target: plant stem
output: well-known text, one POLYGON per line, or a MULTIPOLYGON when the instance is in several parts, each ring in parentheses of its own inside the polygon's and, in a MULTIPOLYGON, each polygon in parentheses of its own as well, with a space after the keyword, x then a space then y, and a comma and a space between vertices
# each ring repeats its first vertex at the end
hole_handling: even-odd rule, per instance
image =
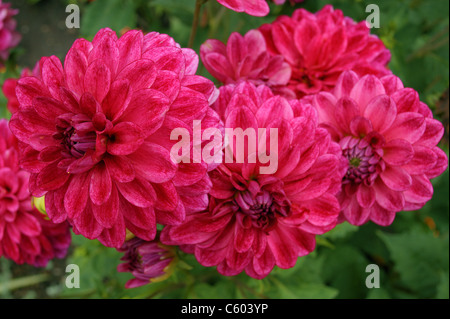
POLYGON ((38 274, 40 275, 35 275, 14 279, 0 284, 0 291, 2 290, 6 290, 11 291, 16 289, 34 285, 47 281, 49 279, 49 275, 45 274, 38 274))
POLYGON ((201 8, 203 4, 207 2, 207 0, 196 0, 195 10, 194 15, 193 22, 191 30, 190 39, 189 37, 188 47, 191 48, 193 47, 194 42, 197 31, 200 18, 201 8))

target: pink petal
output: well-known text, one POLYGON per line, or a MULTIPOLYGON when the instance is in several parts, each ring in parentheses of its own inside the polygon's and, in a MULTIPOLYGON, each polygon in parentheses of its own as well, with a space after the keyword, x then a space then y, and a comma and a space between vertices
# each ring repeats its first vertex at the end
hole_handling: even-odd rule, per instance
POLYGON ((119 54, 118 62, 119 60, 118 69, 118 73, 125 67, 131 63, 141 58, 143 42, 143 35, 142 31, 136 30, 130 30, 121 36, 116 42, 119 54))
POLYGON ((436 164, 432 169, 428 170, 426 174, 428 178, 434 178, 438 176, 444 172, 447 169, 448 165, 448 161, 447 154, 442 150, 438 147, 434 147, 433 150, 437 156, 437 159, 436 164))
POLYGON ((61 204, 57 205, 55 202, 55 197, 54 195, 55 191, 50 191, 46 193, 45 198, 45 202, 46 212, 48 216, 52 222, 57 224, 65 221, 67 217, 67 215, 64 209, 59 209, 58 206, 63 207, 63 203, 61 206, 61 204))
POLYGON ((167 149, 159 145, 151 143, 144 143, 135 153, 128 156, 128 158, 133 164, 135 173, 153 183, 163 183, 172 179, 177 171, 177 165, 171 160, 170 153, 167 149))
POLYGON ((153 203, 156 197, 155 191, 150 183, 144 180, 142 180, 137 178, 131 182, 127 183, 115 183, 122 196, 133 205, 139 207, 150 207, 153 203))
POLYGON ((126 155, 130 154, 134 152, 141 146, 144 141, 143 133, 141 129, 135 124, 131 122, 122 122, 114 126, 110 133, 110 137, 109 141, 107 145, 107 153, 114 155, 126 155))
POLYGON ((274 119, 280 119, 291 120, 294 116, 292 108, 289 104, 287 100, 281 97, 277 96, 264 102, 260 107, 256 113, 256 117, 258 122, 259 127, 263 128, 268 126, 274 119))
POLYGON ((108 156, 104 158, 107 169, 112 179, 119 182, 124 183, 132 181, 135 177, 135 172, 133 167, 130 162, 126 157, 118 156, 108 156))
POLYGON ((354 197, 350 202, 347 207, 343 210, 343 213, 346 219, 350 224, 358 226, 365 224, 371 212, 371 209, 362 208, 358 201, 354 197))
POLYGON ((174 177, 173 182, 175 186, 185 186, 194 184, 198 182, 206 175, 208 167, 207 163, 178 163, 178 169, 174 177))
POLYGON ((414 147, 412 160, 402 167, 405 169, 412 175, 428 173, 430 169, 431 169, 436 165, 438 158, 435 152, 431 149, 423 146, 415 145, 414 147))
POLYGON ((397 117, 391 126, 388 130, 384 132, 384 136, 387 141, 394 139, 401 138, 411 143, 414 143, 420 139, 425 132, 426 126, 425 118, 421 115, 417 113, 400 113, 397 117))
POLYGON ((441 122, 435 119, 429 118, 425 118, 426 128, 423 134, 417 142, 419 144, 424 146, 433 147, 437 145, 441 139, 444 133, 444 127, 441 122))
POLYGON ((111 82, 111 72, 108 67, 99 60, 95 60, 87 69, 84 79, 84 87, 85 91, 91 93, 95 98, 98 103, 102 103, 103 100, 106 96, 110 88, 111 82))
POLYGON ((166 96, 160 92, 152 89, 143 89, 133 94, 129 105, 120 118, 120 121, 125 122, 131 122, 138 126, 142 129, 143 136, 147 137, 156 131, 163 123, 164 117, 170 106, 169 102, 166 96))
POLYGON ((376 193, 376 202, 382 207, 389 211, 397 212, 402 210, 405 202, 404 196, 403 196, 402 192, 394 191, 387 187, 381 180, 377 180, 374 184, 374 188, 376 193))
POLYGON ((368 134, 373 131, 373 129, 371 121, 366 118, 358 116, 358 117, 353 118, 353 119, 350 123, 350 132, 355 136, 364 136, 368 134))
POLYGON ((356 195, 357 200, 360 205, 364 208, 368 208, 372 207, 375 202, 375 193, 374 189, 363 184, 360 184, 358 188, 356 195))
POLYGON ((359 80, 351 91, 350 96, 353 99, 357 102, 360 108, 362 114, 364 114, 366 107, 372 99, 380 95, 385 94, 385 90, 383 85, 378 78, 372 75, 366 75, 359 80))
POLYGON ((391 225, 395 218, 396 212, 385 209, 376 203, 371 209, 371 211, 370 220, 377 224, 385 227, 391 225))
POLYGON ((60 88, 64 83, 64 75, 62 65, 60 60, 55 56, 50 57, 45 59, 41 67, 42 77, 43 81, 50 92, 55 99, 59 99, 60 88))
POLYGON ((252 247, 254 238, 256 234, 255 228, 245 229, 237 223, 236 224, 235 229, 235 233, 234 246, 237 252, 242 253, 246 252, 252 247))
POLYGON ((129 103, 131 99, 131 94, 130 85, 128 80, 117 80, 112 83, 111 88, 104 100, 102 104, 102 109, 105 115, 109 120, 113 121, 119 118, 127 108, 129 103))
POLYGON ((342 98, 343 97, 349 97, 351 92, 351 91, 357 82, 359 78, 357 74, 355 72, 351 71, 344 71, 340 76, 338 79, 334 89, 334 96, 338 99, 342 98))
POLYGON ((157 199, 155 203, 155 208, 165 211, 171 211, 177 208, 179 199, 177 191, 172 182, 168 182, 164 183, 158 184, 153 184, 153 186, 157 196, 157 199))
POLYGON ((421 174, 422 175, 412 175, 412 186, 407 190, 403 193, 406 201, 413 203, 423 203, 428 201, 432 198, 433 194, 433 187, 430 181, 425 175, 421 174))
POLYGON ((352 120, 356 117, 360 115, 359 107, 352 99, 348 98, 341 98, 335 107, 334 112, 334 116, 337 123, 343 132, 347 133, 350 132, 350 124, 352 120))
POLYGON ((144 240, 149 241, 153 240, 156 235, 156 220, 155 213, 153 207, 143 208, 134 207, 130 205, 125 211, 125 222, 128 230, 138 237, 144 240))
POLYGON ((402 139, 393 139, 385 144, 383 148, 383 159, 386 163, 391 165, 398 166, 405 165, 412 160, 415 152, 413 148, 410 143, 402 139))
POLYGON ((202 115, 204 115, 209 106, 208 100, 204 96, 204 95, 198 92, 188 88, 182 87, 178 96, 171 106, 169 111, 167 112, 167 116, 171 116, 186 122, 195 119, 201 119, 202 115))
POLYGON ((110 228, 113 227, 117 220, 119 213, 119 198, 117 190, 114 185, 111 189, 111 195, 107 201, 99 205, 93 203, 91 204, 93 214, 97 222, 102 226, 106 228, 110 228))
POLYGON ((101 243, 108 247, 120 248, 123 244, 125 240, 126 236, 126 231, 125 224, 123 216, 119 215, 117 219, 117 221, 113 227, 109 229, 104 229, 101 234, 98 238, 101 243))
POLYGON ((386 166, 385 171, 381 172, 380 176, 386 186, 388 186, 391 190, 398 191, 402 191, 406 190, 411 186, 412 182, 410 174, 404 169, 400 167, 396 166, 386 166))
POLYGON ((157 74, 154 62, 148 59, 141 59, 128 64, 118 75, 116 80, 128 80, 130 84, 131 89, 136 92, 142 89, 147 89, 151 87, 154 82, 156 78, 157 74))
POLYGON ((398 113, 411 112, 416 112, 418 111, 419 103, 419 94, 414 89, 408 88, 404 88, 392 94, 391 98, 395 101, 397 108, 398 113))
POLYGON ((92 207, 92 203, 88 202, 85 207, 85 211, 72 221, 76 226, 77 230, 84 236, 89 239, 96 239, 100 235, 104 228, 99 224, 94 216, 94 213, 92 207))
POLYGON ((52 164, 48 165, 39 172, 36 182, 39 187, 40 188, 47 191, 59 189, 58 188, 65 184, 68 179, 70 175, 63 170, 57 168, 57 162, 52 164))
MULTIPOLYGON (((96 205, 102 205, 110 198, 112 186, 111 178, 109 174, 108 170, 105 164, 102 162, 95 166, 92 172, 90 183, 90 198, 92 202, 96 205)), ((108 228, 110 227, 104 226, 108 228)))
POLYGON ((69 184, 67 191, 64 198, 64 207, 67 212, 68 216, 72 219, 74 219, 82 213, 86 206, 88 200, 89 194, 89 187, 90 173, 84 173, 82 174, 72 175, 69 184))
POLYGON ((389 96, 385 95, 381 95, 374 98, 368 103, 364 113, 364 117, 370 119, 374 130, 378 132, 382 133, 391 126, 395 119, 397 114, 397 109, 395 103, 389 96))
POLYGON ((68 88, 77 95, 80 96, 84 93, 84 79, 88 64, 86 55, 82 52, 78 50, 73 46, 69 51, 65 58, 64 67, 65 77, 67 84, 68 88))
POLYGON ((380 79, 383 84, 385 88, 386 92, 387 95, 391 95, 395 92, 404 88, 402 81, 396 76, 394 75, 387 75, 389 76, 385 76, 380 79))

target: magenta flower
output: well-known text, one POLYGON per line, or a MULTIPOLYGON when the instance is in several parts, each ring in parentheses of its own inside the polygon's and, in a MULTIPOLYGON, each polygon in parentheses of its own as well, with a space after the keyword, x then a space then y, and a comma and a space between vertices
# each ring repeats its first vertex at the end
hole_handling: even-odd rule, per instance
MULTIPOLYGON (((333 142, 326 130, 317 127, 317 116, 313 107, 295 100, 288 102, 285 98, 273 95, 269 88, 262 86, 256 87, 250 83, 243 82, 237 86, 231 85, 220 88, 221 93, 214 107, 223 118, 227 128, 255 129, 264 128, 278 128, 278 150, 271 148, 278 155, 278 170, 272 174, 262 174, 260 168, 267 165, 259 161, 253 164, 249 159, 256 153, 246 153, 245 163, 224 163, 210 173, 213 185, 210 195, 209 210, 187 214, 186 222, 176 226, 166 226, 162 231, 161 240, 164 244, 181 246, 186 252, 193 253, 203 266, 217 266, 218 271, 224 275, 235 275, 243 271, 255 278, 262 278, 269 274, 275 265, 282 268, 294 267, 298 257, 310 253, 315 247, 315 235, 324 233, 335 227, 340 208, 335 195, 340 189, 343 173, 339 145, 333 142)), ((233 156, 237 159, 240 152, 236 146, 233 156)), ((267 140, 259 136, 261 144, 267 140)))
MULTIPOLYGON (((244 12, 250 15, 261 17, 261 16, 265 16, 269 13, 270 9, 268 4, 266 0, 216 0, 221 4, 226 7, 234 11, 239 12, 244 12)), ((277 5, 283 5, 287 0, 273 0, 271 1, 277 5)), ((289 0, 292 5, 303 2, 305 0, 289 0)))
POLYGON ((379 79, 371 74, 361 78, 354 72, 349 71, 342 74, 338 81, 333 93, 322 92, 314 96, 305 98, 317 108, 321 126, 328 128, 335 142, 340 144, 343 155, 348 161, 348 168, 343 180, 342 192, 338 196, 342 209, 341 218, 355 225, 361 225, 370 220, 382 226, 391 225, 397 212, 420 209, 433 196, 433 188, 430 179, 439 176, 447 167, 447 156, 437 145, 444 132, 443 125, 432 117, 430 109, 419 100, 418 93, 412 89, 403 87, 401 80, 392 74, 379 79))
POLYGON ((125 242, 119 251, 125 253, 121 260, 126 262, 118 265, 118 272, 130 272, 135 277, 127 282, 125 286, 127 288, 134 288, 154 282, 162 281, 168 278, 172 273, 177 262, 175 247, 171 247, 163 245, 156 239, 150 242, 148 242, 136 237, 125 242))
MULTIPOLYGON (((290 0, 288 1, 292 4, 290 5, 295 5, 297 3, 301 3, 305 1, 306 0, 290 0)), ((284 4, 287 1, 285 0, 272 0, 275 4, 280 5, 284 4)))
POLYGON ((9 56, 9 52, 11 48, 15 47, 20 42, 21 38, 20 34, 15 31, 17 22, 12 17, 18 14, 18 9, 11 9, 11 3, 4 3, 0 0, 0 67, 3 67, 3 62, 7 60, 9 56))
POLYGON ((28 190, 29 173, 19 168, 18 157, 19 159, 18 142, 9 130, 7 120, 3 119, 0 122, 0 255, 12 260, 19 264, 26 263, 38 267, 44 267, 53 258, 63 258, 66 254, 71 242, 71 235, 68 223, 54 224, 32 206, 32 198, 28 190))
POLYGON ((333 88, 340 74, 346 70, 352 70, 360 75, 371 74, 382 76, 391 73, 386 67, 390 59, 390 53, 379 38, 370 34, 370 30, 367 26, 365 21, 356 24, 352 19, 344 16, 342 10, 334 10, 332 5, 328 5, 314 15, 303 9, 299 9, 294 12, 292 17, 284 16, 279 17, 275 22, 261 26, 259 30, 263 33, 267 43, 268 51, 275 55, 282 55, 292 68, 292 74, 288 87, 299 98, 309 94, 313 94, 323 91, 328 91, 333 88))
MULTIPOLYGON (((19 106, 19 102, 17 98, 16 91, 16 87, 19 79, 14 78, 10 78, 5 80, 3 85, 2 90, 4 94, 7 99, 7 107, 10 113, 14 113, 18 110, 19 106)), ((30 69, 26 68, 22 70, 20 78, 31 76, 40 77, 39 64, 37 62, 32 72, 30 69)))
POLYGON ((295 95, 286 87, 291 77, 291 68, 281 55, 273 56, 268 52, 264 38, 259 30, 251 30, 244 37, 236 32, 231 34, 226 45, 219 40, 211 39, 206 41, 200 48, 200 54, 202 61, 207 69, 216 79, 225 84, 238 83, 242 81, 248 81, 257 85, 264 84, 270 87, 274 92, 295 98, 295 95))
POLYGON ((267 0, 216 0, 221 4, 226 7, 234 11, 239 12, 244 12, 250 15, 257 16, 265 16, 269 13, 270 9, 266 1, 267 0))
POLYGON ((45 204, 49 217, 57 223, 68 219, 76 232, 90 239, 98 238, 104 245, 117 248, 123 245, 127 229, 142 239, 152 241, 156 234, 156 223, 176 224, 184 220, 185 212, 205 209, 210 180, 206 174, 208 167, 205 163, 189 164, 175 164, 170 157, 170 150, 175 141, 170 141, 170 131, 180 127, 192 130, 193 120, 202 120, 204 126, 217 124, 214 113, 209 107, 210 99, 214 98, 215 88, 212 82, 195 74, 199 59, 193 50, 180 48, 170 36, 153 32, 145 35, 140 31, 129 31, 119 38, 111 29, 101 29, 91 43, 83 39, 76 40, 65 59, 64 68, 55 56, 40 60, 40 77, 26 77, 19 80, 16 91, 20 106, 11 119, 11 131, 25 144, 21 165, 31 173, 30 189, 35 196, 45 195, 45 204), (190 197, 193 188, 196 193, 196 199, 190 197))

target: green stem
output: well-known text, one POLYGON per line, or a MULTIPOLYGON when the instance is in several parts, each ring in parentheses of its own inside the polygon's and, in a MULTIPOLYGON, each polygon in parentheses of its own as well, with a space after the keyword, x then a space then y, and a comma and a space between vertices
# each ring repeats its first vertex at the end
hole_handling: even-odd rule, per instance
POLYGON ((191 48, 193 47, 194 42, 197 31, 200 18, 201 8, 203 4, 207 2, 207 0, 196 0, 196 2, 194 16, 191 30, 190 39, 189 37, 188 47, 191 48))
POLYGON ((14 279, 4 283, 0 283, 0 291, 5 291, 3 290, 11 291, 15 289, 26 287, 38 284, 48 280, 50 275, 46 274, 38 274, 40 275, 36 275, 30 276, 14 279))

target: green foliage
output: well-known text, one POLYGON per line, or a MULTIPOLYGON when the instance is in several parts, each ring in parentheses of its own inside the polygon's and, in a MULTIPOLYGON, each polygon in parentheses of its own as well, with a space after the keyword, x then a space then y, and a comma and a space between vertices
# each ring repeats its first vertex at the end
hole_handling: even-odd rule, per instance
POLYGON ((379 235, 382 239, 388 248, 394 265, 394 270, 399 276, 399 280, 398 284, 406 289, 410 289, 412 293, 425 298, 434 298, 437 294, 437 288, 441 281, 442 277, 448 269, 449 265, 449 254, 448 237, 443 240, 434 236, 431 232, 424 233, 416 231, 399 234, 387 234, 380 232, 379 235))
POLYGON ((81 20, 81 36, 88 38, 91 38, 99 29, 108 27, 114 30, 119 31, 127 27, 132 28, 136 28, 136 21, 135 6, 133 0, 97 0, 87 6, 81 20))

